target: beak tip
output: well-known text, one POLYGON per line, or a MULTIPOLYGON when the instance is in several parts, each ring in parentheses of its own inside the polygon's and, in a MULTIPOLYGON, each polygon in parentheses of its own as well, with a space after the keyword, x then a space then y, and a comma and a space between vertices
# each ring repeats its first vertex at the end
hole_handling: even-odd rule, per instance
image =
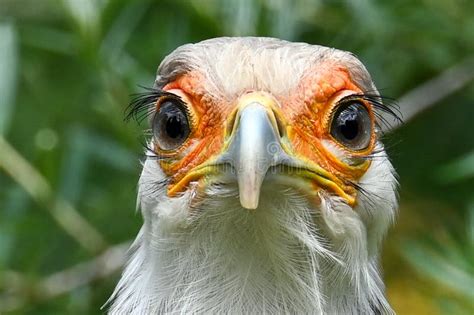
POLYGON ((242 207, 249 210, 253 210, 257 209, 259 201, 259 194, 252 196, 254 198, 246 198, 245 195, 240 195, 240 203, 242 207))
POLYGON ((251 102, 240 109, 238 121, 234 131, 234 137, 230 144, 229 151, 233 158, 232 162, 235 169, 239 189, 240 201, 241 206, 246 209, 253 210, 258 208, 262 183, 269 168, 273 162, 273 156, 268 147, 273 143, 279 141, 278 133, 275 129, 266 107, 258 102, 251 102))

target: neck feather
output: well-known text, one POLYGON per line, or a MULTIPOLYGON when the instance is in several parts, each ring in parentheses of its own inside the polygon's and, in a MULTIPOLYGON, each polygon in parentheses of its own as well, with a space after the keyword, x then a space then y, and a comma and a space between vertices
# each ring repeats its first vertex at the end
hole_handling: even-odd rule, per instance
POLYGON ((331 202, 322 196, 321 209, 312 209, 304 199, 287 191, 281 198, 271 194, 262 195, 260 208, 252 212, 242 209, 234 196, 226 196, 193 208, 191 217, 169 229, 170 220, 181 220, 176 216, 167 217, 156 213, 145 219, 145 224, 135 242, 132 257, 111 299, 110 313, 129 313, 138 314, 161 313, 253 313, 350 314, 388 314, 392 312, 384 296, 384 288, 377 269, 377 257, 368 255, 365 227, 355 212, 341 203, 331 202))

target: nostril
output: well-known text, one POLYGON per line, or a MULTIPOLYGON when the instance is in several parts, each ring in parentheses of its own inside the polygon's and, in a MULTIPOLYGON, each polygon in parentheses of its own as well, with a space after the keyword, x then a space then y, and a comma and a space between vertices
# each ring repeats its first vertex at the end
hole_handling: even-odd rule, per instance
POLYGON ((231 113, 231 116, 229 120, 227 122, 226 130, 225 134, 225 138, 228 139, 232 135, 234 130, 236 127, 235 125, 237 121, 238 112, 239 111, 235 110, 231 113))
POLYGON ((272 112, 274 119, 275 120, 278 131, 278 135, 280 138, 284 138, 286 135, 286 130, 285 126, 277 113, 273 110, 272 111, 272 112))

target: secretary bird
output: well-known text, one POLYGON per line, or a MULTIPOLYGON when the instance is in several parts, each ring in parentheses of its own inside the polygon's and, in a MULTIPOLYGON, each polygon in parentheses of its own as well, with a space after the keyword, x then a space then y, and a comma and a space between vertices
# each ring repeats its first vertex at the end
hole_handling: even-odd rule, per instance
POLYGON ((131 258, 109 302, 109 313, 117 314, 394 314, 385 296, 379 265, 381 242, 397 211, 397 182, 394 170, 380 141, 382 125, 391 114, 397 119, 395 112, 384 103, 364 66, 353 54, 332 48, 269 38, 246 37, 242 38, 218 38, 179 47, 165 58, 159 67, 154 85, 132 100, 128 117, 147 118, 151 126, 138 191, 138 205, 145 221, 131 249, 131 258))

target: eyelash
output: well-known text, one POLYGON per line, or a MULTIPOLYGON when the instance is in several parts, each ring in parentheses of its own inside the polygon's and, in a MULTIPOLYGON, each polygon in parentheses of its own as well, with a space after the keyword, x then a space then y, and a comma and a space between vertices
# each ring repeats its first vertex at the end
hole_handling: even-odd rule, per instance
MULTIPOLYGON (((124 120, 127 122, 133 119, 140 125, 144 120, 154 116, 157 111, 157 103, 169 100, 175 100, 181 108, 185 110, 188 119, 191 126, 194 126, 194 118, 186 104, 180 97, 172 93, 167 92, 157 88, 142 87, 146 91, 141 93, 132 94, 132 98, 125 111, 125 116, 124 120)), ((160 160, 166 160, 168 156, 157 152, 151 147, 149 145, 148 141, 143 141, 142 146, 146 149, 145 157, 160 160)), ((145 134, 149 136, 153 133, 145 133, 145 134)))
MULTIPOLYGON (((398 105, 394 99, 376 94, 364 93, 354 94, 345 97, 340 100, 338 104, 343 104, 344 102, 356 100, 365 100, 371 105, 373 113, 376 119, 375 123, 376 127, 381 134, 381 136, 385 136, 382 130, 384 126, 384 129, 389 130, 396 125, 404 123, 401 117, 401 113, 398 105), (384 118, 384 114, 388 114, 388 116, 393 118, 393 122, 389 122, 385 116, 384 118)), ((384 151, 380 149, 376 150, 365 156, 352 156, 355 158, 366 160, 372 160, 376 158, 383 157, 379 154, 384 151)))
POLYGON ((349 96, 368 101, 372 107, 374 115, 376 119, 376 127, 380 130, 384 129, 388 130, 393 128, 393 124, 402 124, 403 122, 399 108, 398 104, 391 98, 382 96, 375 94, 366 93, 358 94, 349 96), (387 115, 393 118, 393 122, 388 121, 384 114, 389 114, 387 115))
POLYGON ((156 111, 156 105, 158 101, 162 100, 171 99, 177 102, 186 112, 188 119, 192 120, 192 117, 186 104, 180 97, 174 94, 164 91, 160 89, 154 88, 142 87, 146 90, 145 92, 133 94, 130 103, 125 111, 125 122, 134 119, 140 125, 145 119, 153 116, 156 111))
MULTIPOLYGON (((145 92, 133 94, 130 103, 125 111, 125 121, 129 121, 133 118, 140 125, 143 121, 143 120, 153 116, 156 111, 156 105, 159 100, 173 99, 179 103, 186 112, 188 118, 191 125, 194 125, 194 117, 190 112, 184 101, 177 95, 155 88, 143 87, 145 92)), ((393 118, 395 124, 399 124, 403 123, 398 106, 393 99, 375 94, 365 93, 360 94, 353 94, 343 98, 339 102, 339 104, 353 100, 364 100, 370 103, 373 109, 373 112, 376 118, 376 127, 380 130, 384 127, 389 130, 393 125, 383 115, 387 114, 393 118)), ((370 156, 365 157, 370 159, 370 156)), ((154 152, 148 148, 152 152, 154 152)))
POLYGON ((380 131, 383 129, 390 130, 394 125, 392 124, 402 124, 403 122, 399 108, 398 104, 392 98, 381 96, 377 94, 362 93, 360 94, 352 94, 345 97, 341 99, 337 104, 340 105, 350 101, 358 101, 362 100, 366 101, 371 105, 373 113, 376 119, 375 124, 378 130, 380 131), (387 115, 393 118, 393 122, 389 122, 385 116, 384 118, 384 114, 389 114, 387 115))

